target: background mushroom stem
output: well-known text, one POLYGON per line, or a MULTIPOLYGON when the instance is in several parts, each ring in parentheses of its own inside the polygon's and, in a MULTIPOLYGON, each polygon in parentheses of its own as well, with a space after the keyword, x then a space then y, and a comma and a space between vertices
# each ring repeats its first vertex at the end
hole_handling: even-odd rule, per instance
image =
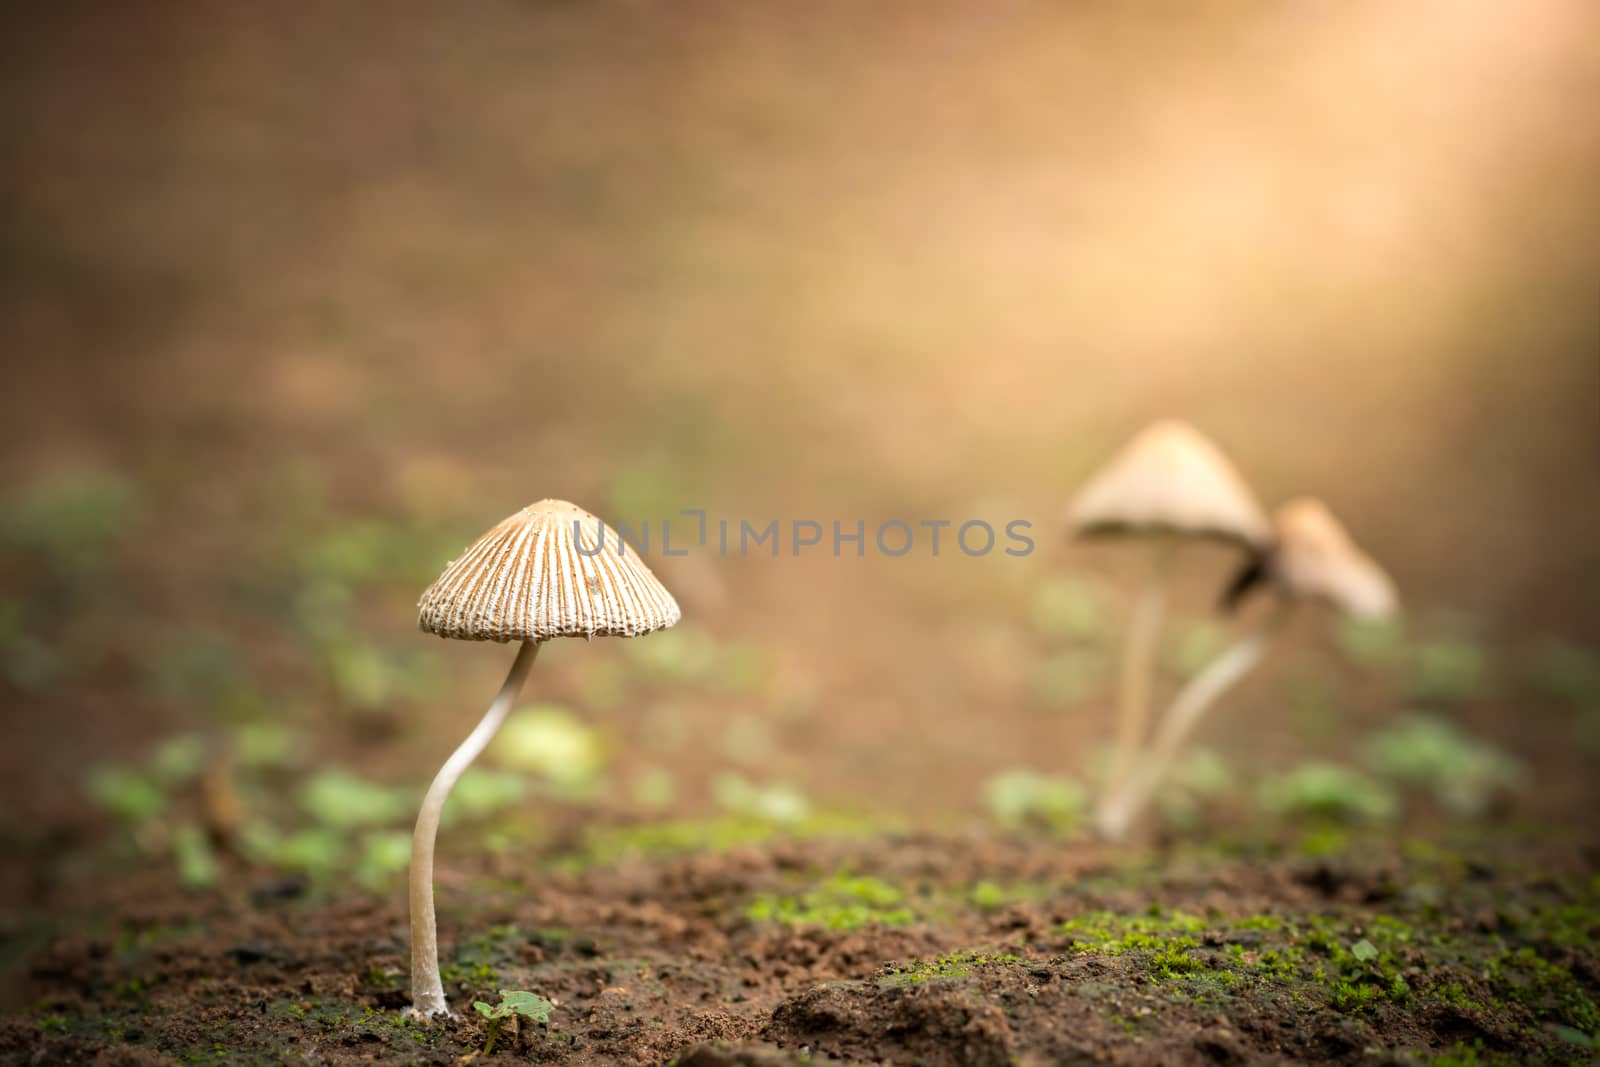
POLYGON ((1131 773, 1145 732, 1159 638, 1165 615, 1168 582, 1175 546, 1172 539, 1163 536, 1157 539, 1148 577, 1136 604, 1122 658, 1118 726, 1113 762, 1107 786, 1107 796, 1116 795, 1131 773))
POLYGON ((412 950, 412 1014, 427 1017, 450 1014, 440 978, 433 884, 433 861, 435 841, 443 807, 458 778, 485 749, 503 723, 537 656, 539 641, 523 641, 505 681, 483 718, 440 769, 425 795, 415 827, 410 872, 410 919, 412 950))
POLYGON ((1183 745, 1208 709, 1228 690, 1261 661, 1291 611, 1292 602, 1284 598, 1258 629, 1229 648, 1181 690, 1162 718, 1147 752, 1139 759, 1126 779, 1114 787, 1095 816, 1096 831, 1105 839, 1119 840, 1142 812, 1171 767, 1183 745))

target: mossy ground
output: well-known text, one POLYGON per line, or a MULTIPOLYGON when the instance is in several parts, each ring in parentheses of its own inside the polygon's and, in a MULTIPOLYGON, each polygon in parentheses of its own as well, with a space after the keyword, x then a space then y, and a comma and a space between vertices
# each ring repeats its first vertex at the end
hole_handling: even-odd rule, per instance
MULTIPOLYGON (((804 1062, 801 1057, 957 1063, 1039 1062, 1114 1054, 1126 1062, 1336 1060, 1376 1053, 1400 1063, 1588 1062, 1600 1023, 1600 880, 1579 853, 1500 845, 1397 845, 1356 836, 1339 853, 1304 857, 1294 841, 1197 845, 1110 862, 1101 851, 1043 840, 1002 841, 910 836, 848 840, 778 839, 553 872, 544 864, 483 894, 444 893, 444 978, 453 1003, 495 1002, 501 989, 531 989, 555 1003, 548 1023, 497 1041, 494 1057, 576 1062, 642 1057, 693 1062, 804 1062)), ((485 1047, 487 1028, 469 1012, 449 1023, 408 1022, 402 911, 395 900, 222 904, 198 918, 151 918, 52 937, 26 960, 32 1006, 0 1027, 0 1057, 87 1060, 106 1048, 145 1048, 184 1063, 281 1062, 314 1053, 325 1062, 445 1063, 485 1047)))

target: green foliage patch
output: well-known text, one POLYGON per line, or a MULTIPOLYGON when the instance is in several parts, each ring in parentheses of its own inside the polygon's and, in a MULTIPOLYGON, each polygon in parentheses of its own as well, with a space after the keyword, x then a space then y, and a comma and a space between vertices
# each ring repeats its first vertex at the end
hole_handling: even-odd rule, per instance
POLYGON ((507 990, 501 989, 499 1003, 491 1005, 483 1001, 474 1002, 474 1010, 485 1018, 488 1030, 483 1055, 491 1055, 504 1021, 525 1019, 537 1025, 547 1025, 554 1006, 551 1002, 531 992, 519 990, 507 990))
POLYGON ((885 966, 880 984, 883 988, 894 988, 922 984, 926 982, 966 977, 985 967, 1001 967, 1018 963, 1021 958, 1013 954, 978 951, 961 951, 930 959, 914 959, 903 964, 896 963, 885 966))
POLYGON ((905 903, 904 894, 897 888, 875 877, 851 875, 841 872, 798 895, 761 894, 746 908, 747 917, 758 922, 776 922, 793 926, 814 925, 836 930, 856 929, 874 923, 885 925, 904 925, 915 921, 917 916, 905 903))

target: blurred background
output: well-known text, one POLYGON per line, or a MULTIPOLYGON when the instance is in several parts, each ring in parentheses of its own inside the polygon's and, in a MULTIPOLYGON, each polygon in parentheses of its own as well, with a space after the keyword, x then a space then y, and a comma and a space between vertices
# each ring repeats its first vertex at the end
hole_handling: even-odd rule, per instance
MULTIPOLYGON (((481 4, 443 14, 429 5, 56 5, 3 15, 0 315, 8 338, 0 402, 0 818, 9 841, 50 859, 7 875, 5 890, 35 903, 118 857, 175 857, 185 882, 206 885, 222 849, 266 868, 394 874, 421 787, 493 695, 511 651, 417 634, 415 597, 462 545, 532 499, 565 497, 615 522, 655 521, 690 506, 738 520, 1029 519, 1039 547, 1030 557, 686 557, 656 567, 686 608, 681 628, 640 641, 563 642, 540 659, 518 727, 467 790, 499 848, 628 820, 890 820, 937 825, 1072 821, 1109 738, 1117 641, 1147 557, 1122 545, 1069 546, 1058 521, 1073 488, 1147 420, 1180 415, 1218 440, 1269 505, 1306 492, 1323 497, 1397 580, 1408 609, 1404 628, 1358 632, 1322 611, 1302 613, 1281 653, 1211 719, 1165 816, 1175 828, 1303 806, 1364 818, 1478 818, 1577 834, 1597 798, 1590 773, 1600 736, 1600 514, 1594 481, 1600 444, 1600 17, 1591 2, 1352 4, 1220 5, 1205 22, 1108 5, 481 4)), ((1162 694, 1216 653, 1236 626, 1210 610, 1234 560, 1221 549, 1184 552, 1162 694)))

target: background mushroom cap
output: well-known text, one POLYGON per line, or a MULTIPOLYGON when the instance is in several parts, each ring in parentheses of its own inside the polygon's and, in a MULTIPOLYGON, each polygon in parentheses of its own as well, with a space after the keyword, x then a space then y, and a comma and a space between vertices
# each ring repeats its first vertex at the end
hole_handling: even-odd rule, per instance
POLYGON ((495 641, 540 640, 568 636, 637 636, 673 625, 682 617, 678 604, 632 548, 623 549, 614 530, 606 528, 602 539, 599 519, 570 502, 549 499, 532 504, 501 522, 465 550, 420 597, 419 628, 446 638, 495 641))
POLYGON ((1217 446, 1185 422, 1164 419, 1145 428, 1117 453, 1075 496, 1068 507, 1067 520, 1077 535, 1169 533, 1217 537, 1258 548, 1271 541, 1271 523, 1243 478, 1217 446))
POLYGON ((1272 574, 1296 596, 1324 598, 1346 613, 1363 618, 1382 618, 1394 614, 1398 608, 1398 598, 1393 582, 1384 570, 1355 544, 1344 527, 1319 499, 1301 498, 1284 504, 1274 514, 1273 520, 1279 542, 1271 563, 1272 574))

